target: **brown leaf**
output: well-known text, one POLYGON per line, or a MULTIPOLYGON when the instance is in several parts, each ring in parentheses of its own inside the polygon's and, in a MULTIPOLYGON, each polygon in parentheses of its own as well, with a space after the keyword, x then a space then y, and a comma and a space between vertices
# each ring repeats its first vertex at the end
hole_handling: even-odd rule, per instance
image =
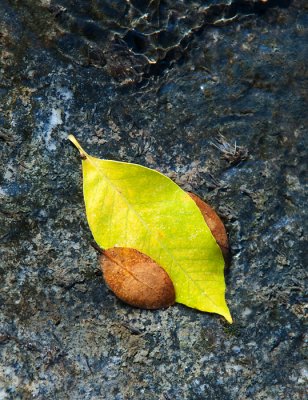
POLYGON ((213 209, 196 195, 192 193, 188 192, 190 196, 195 202, 202 214, 206 223, 210 229, 218 245, 220 246, 225 262, 227 262, 229 257, 229 250, 228 237, 223 223, 219 217, 213 209))
POLYGON ((146 309, 155 309, 168 307, 175 302, 175 293, 173 284, 168 275, 160 266, 149 257, 142 253, 134 249, 128 248, 115 247, 104 251, 100 258, 100 263, 106 283, 116 296, 125 302, 133 306, 146 309))

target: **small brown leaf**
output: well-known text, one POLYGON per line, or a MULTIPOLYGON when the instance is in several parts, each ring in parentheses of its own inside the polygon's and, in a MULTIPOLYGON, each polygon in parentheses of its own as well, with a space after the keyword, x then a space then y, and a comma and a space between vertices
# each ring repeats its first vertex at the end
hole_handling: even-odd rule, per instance
POLYGON ((210 229, 218 245, 220 246, 225 262, 227 262, 229 257, 229 250, 228 237, 223 223, 219 217, 213 209, 196 195, 192 193, 188 192, 190 196, 195 202, 202 214, 206 223, 210 229))
POLYGON ((116 296, 125 302, 133 306, 145 309, 155 309, 168 307, 175 302, 175 293, 173 284, 168 275, 160 266, 149 257, 142 253, 134 249, 128 248, 115 247, 104 251, 100 258, 100 263, 106 283, 116 296))

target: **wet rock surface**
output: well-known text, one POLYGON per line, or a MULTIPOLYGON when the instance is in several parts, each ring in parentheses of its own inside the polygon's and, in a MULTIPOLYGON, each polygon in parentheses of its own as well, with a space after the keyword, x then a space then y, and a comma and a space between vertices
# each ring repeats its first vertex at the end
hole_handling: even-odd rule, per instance
POLYGON ((147 1, 0 1, 0 172, 0 399, 7 399, 303 399, 306 377, 304 343, 304 220, 305 128, 307 124, 307 5, 305 1, 147 1), (226 272, 227 298, 235 323, 229 326, 220 316, 203 313, 178 305, 162 311, 139 310, 120 303, 103 283, 84 212, 80 163, 75 150, 65 138, 73 132, 89 152, 96 156, 139 163, 166 173, 186 190, 195 192, 215 208, 224 221, 229 233, 232 261, 226 272))

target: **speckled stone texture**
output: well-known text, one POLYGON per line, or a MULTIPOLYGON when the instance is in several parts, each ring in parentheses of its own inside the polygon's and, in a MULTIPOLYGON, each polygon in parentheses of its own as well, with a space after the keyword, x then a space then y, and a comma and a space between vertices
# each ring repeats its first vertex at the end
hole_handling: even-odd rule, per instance
POLYGON ((196 1, 96 0, 90 1, 0 0, 0 275, 0 399, 16 399, 204 400, 295 400, 304 399, 307 372, 305 363, 304 294, 305 206, 304 187, 307 116, 307 52, 308 6, 305 0, 274 0, 264 1, 226 0, 196 1), (235 322, 231 326, 217 315, 200 312, 178 305, 159 311, 138 310, 122 303, 104 286, 84 211, 80 162, 76 151, 66 138, 72 132, 90 153, 96 156, 139 163, 166 173, 185 189, 195 192, 215 208, 225 222, 231 243, 232 261, 226 272, 227 300, 235 322))

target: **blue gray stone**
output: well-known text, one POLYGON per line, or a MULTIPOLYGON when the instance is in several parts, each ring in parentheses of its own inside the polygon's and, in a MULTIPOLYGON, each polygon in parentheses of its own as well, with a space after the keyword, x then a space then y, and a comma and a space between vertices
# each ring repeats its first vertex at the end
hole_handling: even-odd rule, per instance
POLYGON ((26 0, 22 2, 0 0, 0 377, 0 399, 36 399, 179 400, 216 399, 299 400, 304 398, 307 375, 304 317, 305 301, 305 160, 307 144, 307 5, 304 0, 162 1, 106 1, 26 0), (226 272, 227 298, 235 324, 229 325, 221 317, 176 305, 166 310, 150 311, 135 309, 120 302, 106 287, 102 279, 84 210, 80 162, 75 150, 65 138, 72 132, 90 153, 96 156, 138 163, 162 171, 187 190, 195 192, 215 208, 224 221, 230 237, 232 261, 226 272))

